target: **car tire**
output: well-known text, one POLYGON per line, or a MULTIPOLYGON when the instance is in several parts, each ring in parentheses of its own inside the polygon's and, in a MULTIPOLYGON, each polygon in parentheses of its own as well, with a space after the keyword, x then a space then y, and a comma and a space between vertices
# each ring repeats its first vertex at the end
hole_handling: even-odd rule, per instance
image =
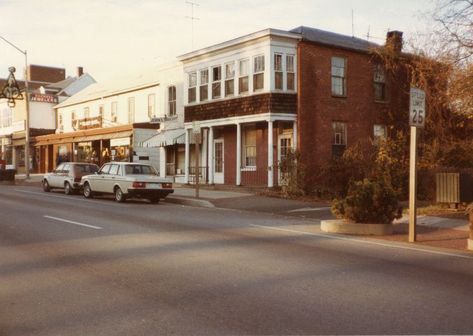
POLYGON ((43 191, 46 192, 50 192, 51 190, 50 186, 47 180, 43 180, 42 187, 43 187, 43 191))
POLYGON ((123 192, 120 187, 116 187, 115 190, 114 194, 115 196, 115 200, 120 203, 124 202, 126 201, 126 197, 124 193, 123 192))
POLYGON ((161 199, 157 196, 155 197, 153 197, 149 199, 150 202, 154 204, 158 204, 160 200, 161 199))
POLYGON ((85 183, 83 189, 83 194, 85 198, 93 198, 93 192, 89 184, 90 183, 85 183))
POLYGON ((74 191, 71 186, 70 183, 66 182, 64 186, 64 193, 67 195, 71 195, 75 192, 74 191))

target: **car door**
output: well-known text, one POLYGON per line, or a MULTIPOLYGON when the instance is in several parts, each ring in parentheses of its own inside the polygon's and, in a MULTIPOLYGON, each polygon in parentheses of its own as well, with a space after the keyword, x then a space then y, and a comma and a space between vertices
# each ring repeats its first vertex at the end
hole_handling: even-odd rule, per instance
POLYGON ((98 173, 90 176, 89 178, 91 189, 94 191, 101 192, 105 192, 105 181, 109 173, 109 172, 111 165, 109 164, 105 164, 99 171, 98 173))
POLYGON ((109 173, 104 181, 104 188, 105 188, 104 192, 111 193, 115 192, 114 191, 114 187, 117 182, 119 177, 118 172, 119 174, 119 165, 117 164, 111 164, 111 167, 109 173))
POLYGON ((54 171, 52 171, 48 177, 48 182, 51 188, 55 188, 62 187, 59 182, 60 178, 60 176, 64 168, 64 164, 60 164, 54 171))
POLYGON ((57 187, 64 187, 65 183, 64 185, 65 182, 68 178, 70 172, 73 168, 71 164, 65 164, 63 169, 60 174, 58 180, 59 186, 57 187))

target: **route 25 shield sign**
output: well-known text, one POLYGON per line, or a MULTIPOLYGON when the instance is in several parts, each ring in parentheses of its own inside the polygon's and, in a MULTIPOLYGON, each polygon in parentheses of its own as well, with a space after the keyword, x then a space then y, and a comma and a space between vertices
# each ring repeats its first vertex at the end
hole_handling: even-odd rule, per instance
POLYGON ((425 114, 425 93, 423 90, 416 88, 410 88, 410 107, 409 122, 410 126, 424 128, 426 115, 425 114))

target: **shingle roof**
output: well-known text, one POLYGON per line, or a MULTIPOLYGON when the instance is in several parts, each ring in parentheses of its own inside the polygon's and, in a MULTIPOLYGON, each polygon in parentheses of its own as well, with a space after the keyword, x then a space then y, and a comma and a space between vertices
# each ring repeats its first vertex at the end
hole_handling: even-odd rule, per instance
POLYGON ((349 49, 366 52, 373 48, 379 47, 379 45, 359 38, 340 34, 309 27, 301 26, 290 30, 291 33, 296 33, 301 34, 303 40, 334 46, 349 49))
POLYGON ((47 89, 59 89, 59 90, 63 89, 67 87, 71 84, 76 80, 79 79, 76 77, 69 77, 61 81, 55 83, 49 84, 44 87, 47 89))

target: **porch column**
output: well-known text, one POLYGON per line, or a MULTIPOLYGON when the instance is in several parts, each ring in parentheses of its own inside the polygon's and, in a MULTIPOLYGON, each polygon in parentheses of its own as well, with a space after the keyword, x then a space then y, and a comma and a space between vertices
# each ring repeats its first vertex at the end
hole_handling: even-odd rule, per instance
POLYGON ((296 119, 293 123, 293 137, 292 148, 294 152, 297 150, 297 135, 298 137, 297 130, 297 121, 296 119))
POLYGON ((189 136, 189 131, 187 128, 185 131, 185 181, 184 179, 185 184, 188 184, 189 182, 189 164, 190 162, 189 157, 190 153, 189 136))
POLYGON ((273 126, 273 121, 268 121, 268 187, 272 187, 274 186, 273 175, 273 126))
POLYGON ((208 162, 207 158, 208 144, 207 146, 208 138, 208 129, 203 128, 205 129, 202 129, 201 154, 200 161, 203 168, 202 176, 203 180, 199 180, 201 184, 208 183, 208 162))
POLYGON ((164 178, 167 174, 166 169, 166 161, 167 163, 166 156, 166 147, 162 146, 160 146, 159 149, 159 162, 160 170, 159 168, 160 177, 164 178))
POLYGON ((208 136, 208 170, 209 184, 214 184, 214 162, 213 158, 214 154, 213 152, 214 148, 214 137, 213 126, 209 127, 208 136))
POLYGON ((237 128, 237 133, 236 138, 237 136, 236 147, 236 185, 239 186, 241 185, 241 125, 242 124, 238 123, 236 124, 237 128))

